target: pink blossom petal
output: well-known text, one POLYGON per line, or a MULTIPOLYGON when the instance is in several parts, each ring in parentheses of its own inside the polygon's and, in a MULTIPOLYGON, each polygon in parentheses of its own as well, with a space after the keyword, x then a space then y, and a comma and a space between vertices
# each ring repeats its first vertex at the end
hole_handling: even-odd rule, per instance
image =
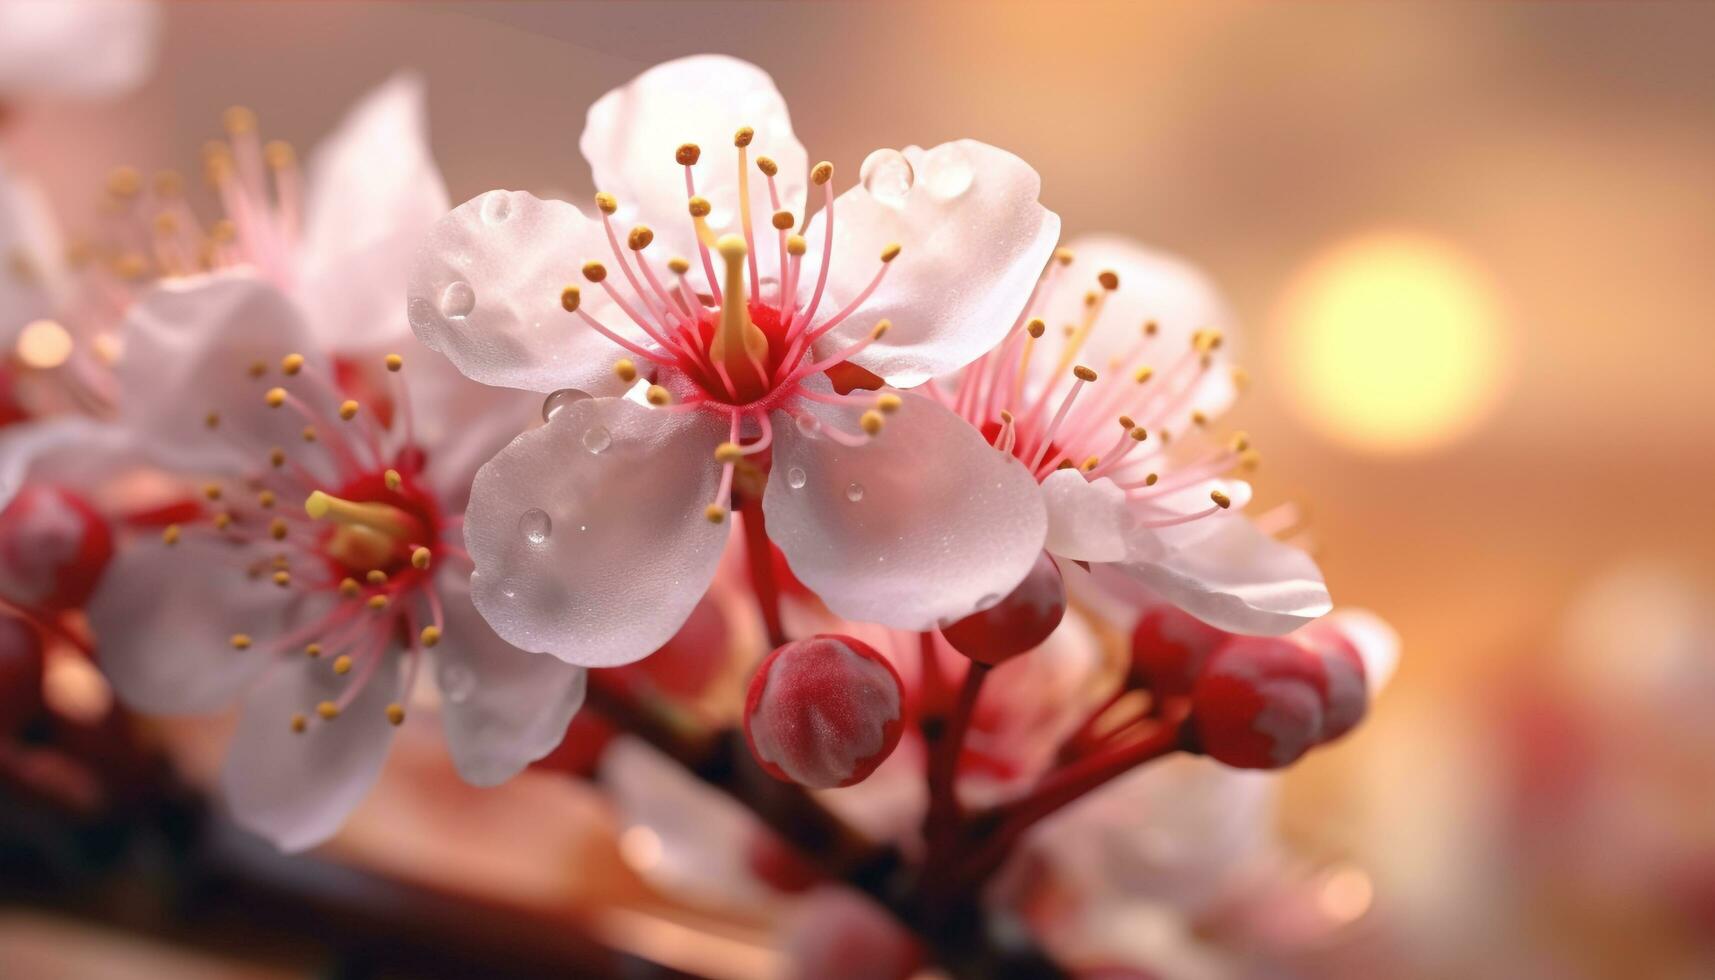
MULTIPOLYGON (((780 545, 794 574, 842 617, 907 629, 928 629, 965 616, 1009 593, 1032 567, 1043 545, 1048 520, 1036 483, 1018 460, 995 450, 962 419, 925 397, 907 393, 879 435, 862 446, 848 447, 823 435, 806 435, 796 423, 776 423, 774 457, 764 505, 770 536, 780 545)), ((824 425, 856 430, 852 413, 829 406, 804 407, 824 425)))
POLYGON ((223 798, 238 823, 289 852, 305 850, 330 838, 369 792, 379 774, 396 732, 385 711, 399 696, 397 651, 388 651, 388 659, 339 716, 329 722, 316 716, 317 704, 338 699, 351 679, 336 675, 326 662, 299 657, 281 660, 263 674, 244 699, 236 733, 230 745, 220 782, 223 798), (295 734, 289 726, 297 713, 311 718, 307 731, 295 734))
POLYGON ((527 651, 545 651, 573 665, 615 667, 641 659, 671 639, 709 585, 727 536, 727 525, 710 523, 704 509, 716 499, 720 476, 713 449, 727 437, 727 421, 707 412, 660 412, 620 398, 599 398, 576 403, 560 411, 548 424, 519 436, 476 474, 466 521, 465 540, 477 567, 471 583, 474 603, 501 637, 527 651))
MULTIPOLYGON (((858 296, 878 272, 882 250, 895 242, 903 247, 874 294, 820 345, 829 352, 861 339, 882 318, 892 321, 892 331, 854 358, 855 363, 903 387, 956 370, 989 350, 1005 335, 1024 306, 1059 237, 1060 218, 1039 204, 1040 179, 1033 169, 1012 153, 969 139, 929 148, 916 158, 914 181, 908 191, 877 196, 860 184, 842 193, 835 203, 833 249, 827 286, 816 320, 822 323, 858 296)), ((808 300, 820 262, 825 215, 819 212, 811 225, 800 299, 808 300)))
POLYGON ((412 429, 417 443, 429 449, 425 476, 444 512, 463 512, 475 472, 518 434, 540 421, 544 397, 537 393, 479 384, 462 375, 449 360, 407 336, 397 351, 403 355, 406 364, 401 374, 410 400, 412 429))
POLYGON ((1047 515, 1046 550, 1059 557, 1080 561, 1109 562, 1124 559, 1126 552, 1125 539, 1131 523, 1124 492, 1108 478, 1091 481, 1075 469, 1062 469, 1051 474, 1040 484, 1047 515))
POLYGON ((466 376, 486 384, 548 393, 564 388, 592 390, 611 381, 613 364, 621 357, 633 357, 562 308, 561 293, 568 284, 581 287, 580 307, 608 328, 634 339, 642 336, 610 302, 601 288, 584 281, 579 271, 586 260, 611 260, 610 248, 600 224, 563 201, 543 201, 524 191, 492 190, 462 204, 432 227, 412 264, 407 291, 407 309, 411 328, 425 345, 446 355, 466 376))
POLYGON ((45 197, 36 184, 9 171, 4 160, 0 160, 0 254, 9 263, 21 259, 27 270, 22 276, 10 267, 0 272, 0 350, 10 351, 23 327, 33 320, 48 317, 55 312, 56 297, 64 286, 63 247, 45 197))
POLYGON ((450 208, 447 192, 428 145, 425 86, 420 76, 401 72, 371 92, 350 111, 341 126, 317 148, 308 161, 302 258, 303 285, 300 292, 312 329, 326 351, 368 350, 406 334, 407 326, 399 296, 405 285, 412 257, 425 234, 450 208))
MULTIPOLYGON (((741 126, 755 130, 748 157, 770 156, 780 168, 776 181, 785 208, 802 218, 808 165, 805 151, 793 133, 786 104, 767 73, 753 65, 724 55, 699 55, 659 64, 605 95, 590 107, 579 148, 589 163, 596 189, 615 195, 620 207, 614 218, 625 228, 640 221, 649 224, 657 238, 649 253, 657 263, 675 255, 696 261, 697 244, 686 206, 684 168, 674 159, 677 148, 689 142, 700 146, 701 158, 694 168, 697 193, 713 205, 707 222, 716 235, 740 232, 739 181, 734 135, 741 126)), ((778 269, 778 251, 770 222, 772 211, 765 178, 751 163, 749 174, 753 226, 768 244, 755 250, 760 271, 766 276, 778 269)))
POLYGON ((1329 611, 1332 603, 1318 567, 1308 554, 1265 535, 1240 514, 1228 512, 1196 522, 1207 526, 1195 541, 1176 543, 1171 536, 1144 532, 1131 537, 1132 554, 1118 569, 1148 586, 1166 600, 1213 626, 1236 633, 1266 635, 1284 634, 1329 611))
POLYGON ((27 481, 32 480, 89 487, 143 463, 134 434, 122 427, 79 416, 56 416, 40 422, 21 423, 0 429, 0 511, 5 508, 27 481))
POLYGON ((546 655, 522 652, 499 638, 472 606, 462 571, 447 571, 437 576, 447 611, 443 638, 433 652, 442 695, 442 714, 446 741, 459 774, 473 785, 486 786, 502 783, 558 746, 573 715, 584 701, 587 671, 546 655))
POLYGON ((114 96, 140 85, 153 67, 161 18, 158 5, 147 2, 112 3, 101 0, 54 0, 50 2, 0 2, 0 102, 20 96, 60 96, 98 98, 114 96))

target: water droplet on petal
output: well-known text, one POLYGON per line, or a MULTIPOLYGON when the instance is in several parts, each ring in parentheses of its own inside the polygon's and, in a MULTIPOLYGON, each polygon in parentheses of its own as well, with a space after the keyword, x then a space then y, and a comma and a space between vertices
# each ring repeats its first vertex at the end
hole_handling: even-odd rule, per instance
POLYGON ((902 203, 909 193, 915 180, 915 174, 909 160, 899 150, 883 148, 875 150, 863 162, 860 168, 860 180, 867 191, 878 200, 884 203, 896 205, 902 203))
POLYGON ((862 484, 854 481, 848 485, 845 491, 845 495, 847 500, 854 503, 862 500, 865 492, 864 488, 862 484))
POLYGON ((974 170, 966 150, 958 144, 952 143, 934 148, 923 159, 923 177, 925 186, 930 193, 938 198, 949 199, 957 197, 969 189, 974 179, 974 170))
POLYGON ((494 191, 485 196, 481 212, 484 221, 491 225, 501 224, 508 220, 512 211, 511 193, 504 191, 494 191))
POLYGON ((807 479, 805 471, 801 467, 793 466, 788 469, 786 478, 788 486, 793 489, 800 489, 805 486, 807 479))
POLYGON ((580 401, 587 400, 592 397, 589 393, 573 388, 555 390, 545 398, 542 408, 542 418, 545 423, 552 421, 553 417, 567 407, 580 401))
POLYGON ((461 279, 447 285, 443 290, 440 301, 440 308, 443 315, 450 319, 463 319, 474 309, 476 298, 473 288, 461 279))
POLYGON ((820 431, 821 423, 816 417, 808 414, 797 415, 795 420, 798 430, 807 437, 816 437, 820 431))
POLYGON ((519 522, 520 531, 530 543, 539 545, 545 543, 550 536, 552 525, 550 516, 543 510, 536 508, 532 508, 525 511, 521 516, 519 522))
POLYGON ((415 329, 425 328, 434 322, 434 304, 427 299, 419 297, 411 300, 408 305, 407 312, 409 324, 415 329))
POLYGON ((587 451, 593 454, 598 454, 603 452, 611 446, 612 440, 611 433, 604 427, 598 425, 591 427, 584 432, 582 439, 583 444, 587 451))
POLYGON ((457 704, 467 701, 474 692, 476 679, 472 671, 463 665, 454 663, 443 663, 438 672, 437 681, 443 695, 449 702, 457 704))

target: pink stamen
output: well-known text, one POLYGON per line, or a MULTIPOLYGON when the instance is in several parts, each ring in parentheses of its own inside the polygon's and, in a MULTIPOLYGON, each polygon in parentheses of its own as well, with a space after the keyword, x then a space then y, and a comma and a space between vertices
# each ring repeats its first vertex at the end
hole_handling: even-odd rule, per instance
MULTIPOLYGON (((1082 378, 1075 378, 1072 386, 1046 430, 1042 434, 1036 446, 1028 468, 1034 472, 1041 465, 1054 436, 1071 410, 1078 395, 1086 383, 1082 378)), ((1065 455, 1063 451, 1060 456, 1065 455)))
MULTIPOLYGON (((824 190, 824 204, 823 213, 825 217, 823 229, 824 240, 821 266, 818 272, 817 282, 810 301, 805 308, 801 321, 795 318, 792 327, 793 331, 799 329, 801 324, 806 325, 813 321, 823 294, 830 268, 834 225, 834 197, 831 179, 822 185, 824 190)), ((805 227, 807 228, 808 214, 805 215, 805 227)))
MULTIPOLYGON (((692 218, 694 236, 696 237, 701 260, 714 302, 717 307, 721 306, 723 301, 718 277, 714 268, 711 254, 706 243, 702 242, 702 236, 697 233, 697 219, 692 218)), ((685 172, 687 200, 697 197, 691 165, 685 165, 685 172)))

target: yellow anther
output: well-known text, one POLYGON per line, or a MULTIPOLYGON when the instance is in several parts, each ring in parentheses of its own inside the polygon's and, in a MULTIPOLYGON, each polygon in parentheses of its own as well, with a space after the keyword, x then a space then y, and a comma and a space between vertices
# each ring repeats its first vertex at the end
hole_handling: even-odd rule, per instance
POLYGON ((774 212, 771 218, 771 224, 775 229, 783 231, 790 230, 796 223, 794 216, 789 210, 779 210, 774 212))
POLYGON ((270 522, 269 529, 270 536, 275 540, 283 540, 287 537, 289 528, 286 522, 283 518, 276 517, 270 522))
POLYGON ((872 409, 862 413, 859 420, 860 428, 867 434, 872 436, 878 434, 885 424, 885 419, 880 412, 872 409))
POLYGON ((388 490, 397 492, 402 486, 402 478, 396 469, 389 469, 384 472, 384 484, 388 490))
POLYGON ((222 218, 211 224, 209 235, 210 239, 217 244, 225 244, 233 242, 237 237, 237 226, 231 220, 222 218))
POLYGON ((215 411, 210 411, 205 416, 204 423, 206 428, 213 430, 218 428, 220 423, 221 418, 219 413, 215 411))
POLYGON ((401 370, 404 365, 404 359, 399 355, 394 353, 386 355, 384 359, 384 364, 387 370, 395 373, 401 370))
POLYGON ((1003 424, 1010 425, 1014 422, 1015 416, 1008 410, 1002 409, 1000 412, 1000 417, 1003 424))
POLYGON ((900 254, 902 246, 898 243, 892 243, 884 247, 880 255, 880 259, 884 264, 893 261, 900 254))
POLYGON ((351 657, 347 655, 341 655, 334 660, 332 667, 335 674, 340 675, 345 675, 352 669, 353 663, 351 657))
POLYGON ((1153 486, 1159 481, 1159 474, 1153 472, 1148 474, 1145 479, 1145 486, 1153 486))
POLYGON ((338 717, 340 710, 338 706, 333 702, 324 700, 318 704, 316 709, 317 713, 322 719, 330 721, 338 717))
POLYGON ((267 143, 264 147, 264 158, 269 167, 277 171, 288 169, 296 163, 296 152, 289 142, 281 140, 275 140, 267 143))
POLYGON ((304 649, 306 656, 313 659, 320 657, 323 652, 322 644, 313 642, 306 645, 304 649))
POLYGON ((1131 429, 1129 434, 1134 441, 1141 442, 1147 440, 1148 436, 1148 431, 1144 427, 1140 426, 1131 429))
POLYGON ((180 526, 176 524, 170 524, 162 531, 162 539, 164 544, 168 546, 173 546, 179 541, 182 534, 180 526))
POLYGON ((878 340, 883 337, 891 328, 891 324, 890 320, 884 319, 877 323, 871 332, 871 339, 878 340))
POLYGON ((153 178, 153 187, 155 195, 162 198, 175 198, 182 194, 183 188, 183 178, 181 174, 170 170, 165 170, 156 173, 153 178))
POLYGON ((1240 454, 1250 448, 1250 443, 1248 435, 1245 431, 1234 432, 1230 439, 1229 444, 1232 451, 1240 454))
POLYGON ((426 547, 420 546, 413 551, 410 559, 413 567, 419 570, 426 570, 430 566, 432 558, 432 552, 426 547))
POLYGON ((1119 285, 1119 279, 1117 273, 1111 270, 1103 270, 1097 276, 1098 282, 1104 290, 1113 291, 1117 289, 1119 285))
POLYGON ((361 586, 355 578, 347 577, 340 582, 339 589, 342 596, 346 598, 355 598, 361 594, 361 586))
MULTIPOLYGON (((589 260, 582 267, 582 274, 589 281, 593 283, 600 283, 606 278, 607 272, 603 263, 595 260, 589 260)), ((564 293, 562 293, 562 305, 564 305, 564 293)))
POLYGON ((883 393, 877 397, 875 405, 876 409, 885 414, 891 414, 897 411, 902 405, 902 399, 897 394, 889 393, 883 393))
POLYGON ((756 165, 760 171, 764 173, 766 177, 775 177, 778 173, 778 165, 772 158, 765 156, 758 156, 756 160, 756 165))
POLYGON ((271 490, 264 489, 259 491, 257 499, 258 505, 264 509, 271 509, 276 505, 277 499, 276 494, 271 490))
POLYGON ((257 379, 263 377, 267 372, 267 366, 265 362, 260 360, 255 360, 248 366, 247 371, 250 378, 257 379))
POLYGON ((689 270, 690 266, 689 261, 681 257, 671 257, 666 265, 673 274, 681 276, 685 275, 689 270))
POLYGON ((1201 427, 1206 425, 1208 421, 1207 415, 1200 410, 1195 410, 1190 413, 1189 419, 1192 424, 1201 427))
POLYGON ((402 705, 395 703, 389 703, 385 709, 387 718, 392 725, 397 726, 401 725, 405 719, 405 711, 402 705))
POLYGON ((286 400, 287 394, 284 388, 276 387, 268 390, 265 396, 265 401, 268 406, 273 408, 277 408, 284 404, 286 400))
POLYGON ((1025 330, 1032 339, 1039 339, 1044 335, 1046 327, 1045 322, 1039 318, 1034 318, 1026 324, 1025 330))
POLYGON ((366 573, 365 578, 370 585, 383 585, 389 580, 386 572, 379 569, 371 569, 366 573))
POLYGON ((733 140, 735 147, 748 147, 754 138, 755 133, 753 128, 749 126, 742 126, 736 132, 733 140))
POLYGON ((1093 455, 1086 458, 1079 468, 1086 473, 1093 470, 1098 466, 1100 461, 1098 456, 1093 455))
POLYGON ((616 197, 610 193, 604 192, 599 192, 594 196, 595 203, 598 208, 603 214, 612 215, 618 210, 618 203, 616 197))
POLYGON ((1101 301, 1101 295, 1099 292, 1092 290, 1084 294, 1083 302, 1086 307, 1094 307, 1101 301))
POLYGON ((314 426, 306 425, 303 429, 301 433, 302 440, 307 443, 314 443, 317 439, 317 433, 314 426))
POLYGON ((1241 367, 1233 366, 1231 374, 1232 380, 1235 386, 1239 391, 1243 391, 1248 388, 1250 381, 1249 373, 1241 367))
POLYGON ((787 237, 787 249, 789 254, 793 256, 803 256, 807 250, 807 240, 801 235, 794 234, 787 237))
POLYGON ((812 168, 810 176, 813 183, 818 186, 826 184, 833 176, 834 167, 831 162, 823 161, 818 163, 812 168))
POLYGON ((277 554, 270 560, 273 567, 279 569, 284 569, 289 568, 290 560, 285 554, 277 554))
POLYGON ((359 403, 354 400, 345 400, 339 407, 339 415, 342 420, 346 421, 350 421, 356 417, 360 408, 359 403))
POLYGON ((218 483, 209 483, 202 488, 203 496, 210 501, 216 501, 220 499, 222 495, 222 489, 218 483))
POLYGON ((694 143, 686 143, 680 145, 675 152, 675 161, 684 166, 691 166, 696 164, 700 157, 700 147, 694 143))
POLYGON ((654 239, 654 232, 646 226, 640 225, 631 230, 628 235, 627 242, 629 248, 634 251, 641 251, 651 244, 654 239))
POLYGON ((257 121, 255 113, 247 107, 240 105, 235 105, 226 109, 222 115, 222 125, 230 135, 240 135, 254 131, 257 125, 257 121))
POLYGON ((1222 509, 1228 509, 1231 505, 1231 500, 1228 495, 1219 490, 1213 490, 1210 494, 1211 499, 1216 505, 1222 509))
POLYGON ((712 212, 712 205, 704 198, 697 196, 689 199, 687 206, 689 214, 695 218, 705 218, 712 212))
POLYGON ((1070 459, 1061 459, 1059 463, 1056 466, 1056 470, 1066 470, 1074 468, 1074 465, 1070 459))
POLYGON ((1074 376, 1079 380, 1086 382, 1093 382, 1097 380, 1098 374, 1092 369, 1083 365, 1076 365, 1073 370, 1074 376))
POLYGON ((422 646, 426 648, 433 648, 439 643, 442 636, 442 631, 440 627, 431 625, 425 627, 421 630, 419 638, 422 646))
POLYGON ((637 370, 634 362, 629 359, 620 359, 615 364, 613 369, 614 373, 621 381, 629 383, 635 380, 637 376, 637 370))
POLYGON ((714 454, 715 460, 723 464, 730 463, 735 463, 741 460, 744 454, 742 449, 738 444, 731 442, 723 442, 716 447, 714 454))
POLYGON ((293 353, 282 358, 281 369, 286 376, 293 376, 298 375, 305 363, 304 355, 293 353))
POLYGON ((1142 326, 1143 334, 1147 337, 1154 337, 1159 331, 1159 325, 1157 321, 1153 320, 1149 320, 1142 326))
POLYGON ((1218 329, 1206 328, 1194 332, 1191 338, 1192 347, 1199 353, 1208 354, 1220 348, 1224 340, 1223 334, 1218 329))
POLYGON ((230 638, 230 644, 233 649, 238 650, 248 650, 252 645, 252 639, 248 634, 242 633, 235 633, 230 638))
POLYGON ((283 449, 277 447, 270 450, 269 457, 269 461, 272 467, 277 468, 283 467, 287 460, 287 456, 283 449))
POLYGON ((1136 383, 1141 384, 1148 382, 1155 374, 1154 368, 1147 365, 1138 367, 1133 374, 1133 378, 1136 383))
POLYGON ((648 403, 653 406, 660 407, 667 405, 672 401, 670 393, 663 387, 659 385, 650 385, 645 396, 648 403))
POLYGON ((711 523, 716 524, 720 524, 725 521, 727 514, 727 509, 718 504, 709 504, 705 510, 705 517, 711 523))
POLYGON ((378 594, 370 596, 366 601, 366 605, 370 610, 379 611, 385 610, 388 606, 389 602, 388 596, 378 594))
POLYGON ((1119 425, 1122 429, 1128 431, 1136 427, 1136 423, 1134 419, 1128 415, 1120 415, 1117 420, 1119 425))
POLYGON ((117 198, 129 199, 136 196, 141 191, 142 181, 140 173, 134 168, 127 166, 122 166, 116 168, 109 173, 107 180, 107 192, 117 198))
POLYGON ((154 215, 153 224, 156 233, 163 236, 170 236, 176 234, 179 229, 179 223, 178 216, 171 212, 161 212, 154 215))
POLYGON ((291 581, 291 577, 289 572, 285 570, 278 570, 273 573, 273 580, 276 585, 282 587, 286 587, 290 585, 291 581))
POLYGON ((1060 247, 1055 250, 1052 257, 1063 266, 1068 265, 1074 260, 1074 254, 1072 250, 1066 247, 1060 247))
POLYGON ((294 713, 290 720, 290 730, 295 733, 302 734, 307 731, 308 723, 307 717, 301 713, 294 713))
POLYGON ((226 530, 233 522, 233 516, 228 512, 223 511, 214 515, 213 524, 217 530, 226 530))

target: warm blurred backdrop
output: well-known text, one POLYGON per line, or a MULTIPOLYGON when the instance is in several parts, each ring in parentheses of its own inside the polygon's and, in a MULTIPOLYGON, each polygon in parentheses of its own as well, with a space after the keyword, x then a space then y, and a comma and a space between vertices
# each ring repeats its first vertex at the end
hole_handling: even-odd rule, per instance
MULTIPOLYGON (((593 189, 575 145, 587 104, 658 60, 708 49, 751 59, 773 72, 808 151, 853 175, 869 149, 973 136, 1011 149, 1035 165, 1069 235, 1115 231, 1184 255, 1211 271, 1237 309, 1253 388, 1238 417, 1265 453, 1261 500, 1304 503, 1337 601, 1377 609, 1405 635, 1404 665, 1363 730, 1290 774, 1286 831, 1309 852, 1351 865, 1329 899, 1375 912, 1420 945, 1441 946, 1434 971, 1503 975, 1512 962, 1552 976, 1554 963, 1586 962, 1593 977, 1709 967, 1674 928, 1586 929, 1588 909, 1497 917, 1496 890, 1513 890, 1494 812, 1508 775, 1492 716, 1500 703, 1561 669, 1563 623, 1576 597, 1618 564, 1646 561, 1681 570, 1695 596, 1714 597, 1715 382, 1715 4, 741 3, 231 3, 170 4, 160 70, 145 88, 115 104, 31 106, 15 122, 15 155, 73 219, 89 217, 111 164, 187 167, 229 103, 255 107, 267 131, 306 145, 329 128, 354 96, 402 66, 428 77, 434 146, 456 202, 494 186, 562 191, 580 200, 593 189)), ((1706 633, 1694 656, 1715 661, 1706 633)))

